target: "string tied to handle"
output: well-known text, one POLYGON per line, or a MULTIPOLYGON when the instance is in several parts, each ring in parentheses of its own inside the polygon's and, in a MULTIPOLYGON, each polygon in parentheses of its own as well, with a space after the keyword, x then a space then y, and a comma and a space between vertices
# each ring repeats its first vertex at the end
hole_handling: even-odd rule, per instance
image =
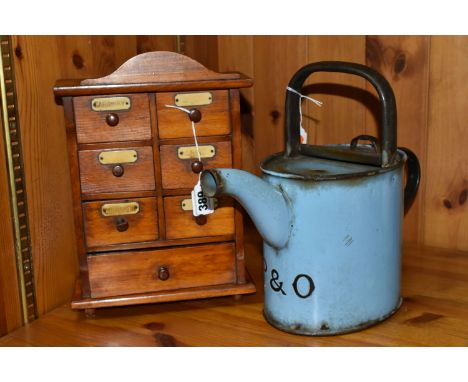
MULTIPOLYGON (((289 91, 299 96, 301 100, 304 98, 314 103, 316 106, 321 107, 323 104, 323 102, 315 99, 311 97, 304 95, 298 91, 288 86, 286 87, 287 91, 289 91)), ((300 101, 299 103, 300 127, 300 131, 301 143, 303 144, 307 143, 307 133, 303 127, 302 124, 302 118, 303 120, 302 111, 302 105, 300 101)))
MULTIPOLYGON (((198 144, 196 132, 195 123, 194 121, 191 121, 192 131, 196 148, 198 159, 201 163, 201 157, 198 144)), ((186 108, 178 106, 172 105, 165 105, 165 107, 177 109, 182 111, 188 114, 190 114, 190 110, 186 108)), ((200 173, 199 176, 201 175, 200 173)))

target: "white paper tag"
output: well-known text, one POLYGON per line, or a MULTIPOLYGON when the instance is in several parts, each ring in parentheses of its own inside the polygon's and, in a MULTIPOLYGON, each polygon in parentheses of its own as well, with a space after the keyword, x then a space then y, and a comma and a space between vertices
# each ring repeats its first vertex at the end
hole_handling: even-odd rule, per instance
POLYGON ((206 215, 210 214, 214 212, 214 202, 212 198, 205 196, 201 188, 200 181, 198 181, 191 193, 192 201, 192 207, 193 215, 196 216, 202 215, 206 215))
POLYGON ((300 143, 303 144, 307 144, 307 141, 308 135, 305 129, 301 126, 300 127, 300 143))

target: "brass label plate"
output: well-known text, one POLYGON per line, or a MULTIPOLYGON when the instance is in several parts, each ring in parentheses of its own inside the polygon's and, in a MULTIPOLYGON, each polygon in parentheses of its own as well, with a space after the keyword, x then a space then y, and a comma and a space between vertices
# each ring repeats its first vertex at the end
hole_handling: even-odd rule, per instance
POLYGON ((131 105, 131 99, 128 97, 102 97, 100 98, 92 98, 91 104, 92 110, 97 111, 111 111, 126 110, 130 109, 131 105))
POLYGON ((193 207, 192 200, 190 197, 190 199, 186 199, 182 200, 181 205, 182 210, 187 211, 192 211, 193 207))
POLYGON ((189 106, 195 106, 208 105, 212 103, 212 94, 209 92, 197 92, 195 93, 182 93, 176 94, 174 98, 176 106, 182 106, 180 107, 189 106))
POLYGON ((139 202, 127 202, 125 203, 113 203, 103 204, 101 207, 101 212, 103 216, 131 215, 136 214, 140 211, 139 202))
MULTIPOLYGON (((196 146, 185 146, 177 148, 177 154, 179 159, 184 159, 182 160, 191 159, 198 159, 198 156, 196 146)), ((203 160, 203 158, 213 158, 216 154, 216 148, 212 145, 201 145, 197 147, 199 147, 200 156, 203 160)))
POLYGON ((101 164, 116 164, 133 163, 137 161, 138 155, 136 150, 118 150, 114 151, 104 151, 100 152, 98 157, 101 164))
MULTIPOLYGON (((188 199, 186 199, 182 200, 181 205, 182 210, 187 211, 192 211, 193 209, 192 199, 190 198, 188 199)), ((214 208, 216 209, 218 206, 218 202, 216 198, 214 198, 214 208)))

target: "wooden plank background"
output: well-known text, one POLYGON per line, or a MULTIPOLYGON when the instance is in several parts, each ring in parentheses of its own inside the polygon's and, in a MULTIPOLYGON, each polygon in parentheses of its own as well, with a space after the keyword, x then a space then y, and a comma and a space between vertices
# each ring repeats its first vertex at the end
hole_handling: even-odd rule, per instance
MULTIPOLYGON (((428 94, 429 46, 430 38, 426 36, 379 36, 367 36, 366 41, 366 64, 383 74, 390 82, 395 93, 397 103, 398 123, 398 145, 409 148, 417 154, 422 167, 422 179, 424 184, 426 177, 426 152, 427 142, 428 94)), ((423 213, 422 202, 425 192, 425 187, 421 185, 417 198, 404 220, 404 231, 405 241, 423 243, 423 213)), ((377 123, 374 113, 366 112, 366 134, 377 135, 377 123)))
POLYGON ((429 86, 429 109, 427 147, 426 179, 424 183, 425 189, 425 197, 423 201, 425 215, 422 222, 424 231, 423 242, 429 245, 464 250, 468 250, 468 214, 466 201, 468 192, 468 129, 467 125, 468 117, 468 108, 466 104, 466 97, 468 93, 468 37, 446 37, 439 36, 431 38, 429 86))
MULTIPOLYGON (((418 154, 422 168, 422 182, 416 202, 405 220, 404 241, 461 250, 468 250, 468 216, 467 209, 468 167, 465 153, 468 142, 467 130, 464 125, 468 115, 464 100, 468 85, 468 37, 424 36, 186 36, 183 40, 184 52, 215 71, 239 71, 254 78, 255 84, 252 89, 242 89, 242 136, 243 168, 258 173, 258 165, 264 157, 283 148, 284 100, 287 83, 296 70, 306 63, 322 60, 347 60, 366 64, 384 73, 394 89, 398 105, 398 144, 410 148, 418 154)), ((40 315, 70 299, 77 270, 63 113, 62 108, 54 103, 52 89, 55 79, 97 77, 109 74, 129 58, 139 53, 154 50, 177 50, 176 36, 15 36, 13 40, 20 119, 21 124, 38 306, 40 315)), ((304 122, 311 143, 347 142, 359 133, 376 133, 376 99, 365 90, 372 90, 361 78, 337 74, 321 74, 313 75, 304 91, 325 102, 321 109, 305 101, 303 108, 304 122)), ((8 234, 2 234, 2 245, 8 246, 8 234)))

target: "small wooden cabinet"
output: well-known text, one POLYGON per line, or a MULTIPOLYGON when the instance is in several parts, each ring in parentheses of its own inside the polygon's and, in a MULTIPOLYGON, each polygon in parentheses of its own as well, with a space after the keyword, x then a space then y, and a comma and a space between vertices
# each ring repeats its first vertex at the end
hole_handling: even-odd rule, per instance
POLYGON ((239 88, 252 86, 252 80, 235 73, 216 73, 184 55, 168 52, 150 52, 132 58, 107 77, 77 81, 59 80, 54 89, 56 99, 64 106, 77 242, 80 267, 80 292, 71 304, 74 309, 92 309, 100 307, 149 303, 251 293, 256 291, 244 267, 242 216, 238 206, 229 199, 217 199, 215 212, 209 216, 195 218, 192 213, 191 190, 197 181, 200 169, 194 143, 191 120, 195 120, 199 147, 203 149, 202 168, 240 167, 240 121, 239 88), (178 109, 167 107, 177 105, 194 112, 190 115, 178 109))

